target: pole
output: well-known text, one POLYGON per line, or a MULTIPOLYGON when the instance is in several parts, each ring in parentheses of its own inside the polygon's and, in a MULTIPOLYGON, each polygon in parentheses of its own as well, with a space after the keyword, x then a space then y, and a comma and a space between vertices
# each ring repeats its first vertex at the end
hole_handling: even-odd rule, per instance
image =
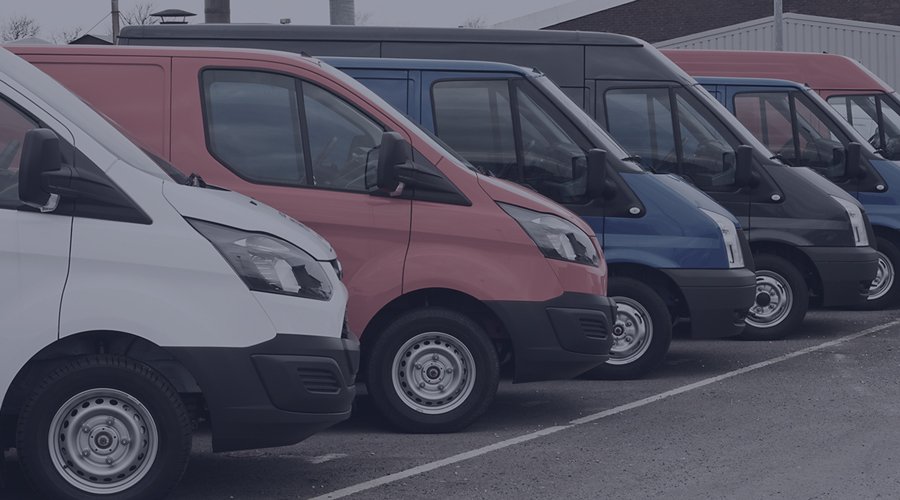
POLYGON ((783 0, 774 0, 774 43, 776 51, 784 51, 783 36, 784 27, 783 16, 783 0))
POLYGON ((330 0, 330 25, 355 25, 355 9, 354 0, 330 0))
POLYGON ((205 23, 230 23, 230 0, 205 0, 205 23))
POLYGON ((112 32, 112 43, 116 45, 120 30, 120 21, 119 0, 111 0, 111 10, 112 32))

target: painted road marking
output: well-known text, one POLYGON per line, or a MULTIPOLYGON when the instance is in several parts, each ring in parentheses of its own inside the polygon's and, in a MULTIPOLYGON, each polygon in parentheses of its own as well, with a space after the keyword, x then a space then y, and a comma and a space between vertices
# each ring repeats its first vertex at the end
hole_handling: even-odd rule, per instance
POLYGON ((570 421, 567 425, 555 426, 502 441, 435 461, 350 486, 314 498, 311 500, 330 500, 342 498, 418 475, 484 455, 488 453, 526 442, 644 406, 734 377, 808 354, 826 349, 899 325, 900 319, 820 344, 802 349, 742 368, 667 391, 639 400, 570 421))

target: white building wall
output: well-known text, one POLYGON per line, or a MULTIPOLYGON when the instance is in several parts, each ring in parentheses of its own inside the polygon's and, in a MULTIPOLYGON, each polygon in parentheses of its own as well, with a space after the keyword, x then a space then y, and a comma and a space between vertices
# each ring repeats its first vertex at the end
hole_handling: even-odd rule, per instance
MULTIPOLYGON (((896 26, 788 13, 784 15, 784 51, 825 52, 844 55, 859 61, 894 88, 900 87, 900 26, 896 26)), ((657 48, 739 50, 774 50, 773 18, 769 17, 656 43, 657 48)))

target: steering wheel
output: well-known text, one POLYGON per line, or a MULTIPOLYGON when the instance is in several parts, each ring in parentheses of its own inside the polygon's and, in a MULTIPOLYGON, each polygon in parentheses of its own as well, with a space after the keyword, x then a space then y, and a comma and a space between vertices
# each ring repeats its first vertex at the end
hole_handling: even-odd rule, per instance
POLYGON ((320 165, 322 161, 331 151, 337 142, 339 137, 333 136, 314 160, 313 163, 314 166, 320 165))

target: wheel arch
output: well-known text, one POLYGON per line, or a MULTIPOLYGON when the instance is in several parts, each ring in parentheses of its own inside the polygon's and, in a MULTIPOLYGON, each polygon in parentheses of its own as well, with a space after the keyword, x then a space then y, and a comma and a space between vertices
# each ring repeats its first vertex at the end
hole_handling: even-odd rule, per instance
POLYGON ((610 278, 619 277, 631 278, 642 282, 657 290, 662 290, 661 296, 668 308, 674 322, 677 318, 689 318, 690 314, 686 298, 676 283, 668 276, 658 269, 641 264, 633 263, 615 263, 608 265, 610 278))
POLYGON ((776 255, 785 259, 796 266, 798 270, 804 278, 810 291, 811 299, 821 300, 823 291, 822 280, 814 263, 808 255, 793 245, 775 241, 764 240, 750 242, 751 251, 754 256, 762 254, 776 255))
POLYGON ((198 384, 189 370, 163 348, 141 337, 118 331, 87 331, 62 338, 46 346, 23 365, 12 381, 0 407, 0 449, 12 445, 17 416, 29 394, 29 388, 38 385, 43 378, 66 361, 74 357, 95 354, 106 354, 121 355, 133 360, 146 364, 162 375, 183 397, 187 394, 202 394, 198 384))
POLYGON ((441 306, 469 316, 483 327, 497 348, 501 364, 512 359, 513 354, 510 343, 510 337, 499 317, 485 303, 470 295, 456 290, 444 288, 427 288, 406 293, 396 298, 387 304, 373 317, 360 336, 362 365, 359 372, 361 375, 365 373, 369 354, 373 345, 377 342, 385 328, 390 324, 393 319, 409 311, 428 306, 441 306))

